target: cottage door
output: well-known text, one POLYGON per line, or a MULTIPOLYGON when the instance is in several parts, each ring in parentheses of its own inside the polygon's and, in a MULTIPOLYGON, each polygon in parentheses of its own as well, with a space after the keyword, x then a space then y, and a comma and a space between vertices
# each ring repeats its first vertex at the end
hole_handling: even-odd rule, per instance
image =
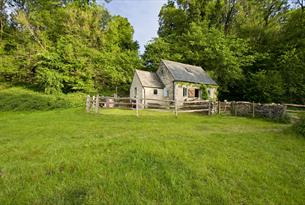
POLYGON ((195 97, 198 98, 199 98, 199 92, 200 90, 199 89, 195 89, 195 97))

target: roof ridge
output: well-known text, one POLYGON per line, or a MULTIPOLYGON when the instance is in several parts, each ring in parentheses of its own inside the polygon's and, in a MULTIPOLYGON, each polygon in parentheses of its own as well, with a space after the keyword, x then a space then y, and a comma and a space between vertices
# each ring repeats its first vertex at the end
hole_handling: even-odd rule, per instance
POLYGON ((151 73, 157 73, 155 72, 149 71, 137 69, 134 69, 137 71, 151 73))
MULTIPOLYGON (((162 58, 160 64, 163 63, 164 65, 167 69, 172 77, 175 78, 175 77, 171 70, 168 66, 169 65, 165 65, 167 64, 163 61, 167 61, 163 59, 162 58)), ((159 66, 160 66, 161 65, 159 65, 159 66)))
POLYGON ((197 83, 213 84, 217 85, 217 84, 208 74, 202 67, 198 66, 191 65, 173 61, 169 60, 163 60, 163 58, 161 62, 167 67, 167 68, 173 77, 175 81, 181 81, 197 83))
POLYGON ((163 61, 167 61, 180 64, 189 66, 194 67, 200 68, 204 70, 201 66, 193 65, 185 63, 183 63, 175 61, 163 59, 160 60, 163 61))

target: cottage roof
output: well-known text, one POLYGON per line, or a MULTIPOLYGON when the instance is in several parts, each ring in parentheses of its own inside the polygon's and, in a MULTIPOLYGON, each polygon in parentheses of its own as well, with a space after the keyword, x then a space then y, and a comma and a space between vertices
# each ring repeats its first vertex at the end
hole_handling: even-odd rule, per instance
POLYGON ((168 69, 174 78, 175 81, 180 81, 196 83, 202 83, 212 85, 217 85, 217 83, 211 78, 209 76, 201 67, 171 61, 167 60, 161 60, 168 69))
POLYGON ((164 86, 160 79, 156 73, 140 70, 136 70, 136 72, 142 85, 142 86, 146 87, 163 88, 164 86))

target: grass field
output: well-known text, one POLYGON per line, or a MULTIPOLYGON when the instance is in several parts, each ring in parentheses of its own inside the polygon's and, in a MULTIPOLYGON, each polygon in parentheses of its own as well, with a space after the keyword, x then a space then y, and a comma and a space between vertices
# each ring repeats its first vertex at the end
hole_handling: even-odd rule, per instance
POLYGON ((205 116, 193 114, 182 114, 176 119, 172 113, 142 112, 137 120, 134 111, 114 110, 102 110, 101 114, 88 114, 80 109, 61 110, 30 112, 0 112, 0 204, 113 204, 281 204, 305 204, 305 138, 294 135, 290 130, 289 125, 270 122, 258 119, 251 119, 226 116, 205 116))

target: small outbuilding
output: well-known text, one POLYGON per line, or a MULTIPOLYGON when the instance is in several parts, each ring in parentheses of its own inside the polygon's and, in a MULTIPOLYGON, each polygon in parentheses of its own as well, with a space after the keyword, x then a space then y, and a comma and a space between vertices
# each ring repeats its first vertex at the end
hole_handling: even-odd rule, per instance
POLYGON ((147 104, 155 100, 178 100, 179 102, 196 100, 200 99, 204 96, 202 92, 207 92, 207 98, 211 100, 217 100, 217 90, 218 86, 216 82, 200 67, 171 61, 167 60, 161 60, 159 68, 156 72, 151 72, 139 70, 136 70, 133 79, 130 89, 130 97, 142 99, 145 101, 142 103, 147 104), (150 99, 146 100, 143 99, 150 99))

